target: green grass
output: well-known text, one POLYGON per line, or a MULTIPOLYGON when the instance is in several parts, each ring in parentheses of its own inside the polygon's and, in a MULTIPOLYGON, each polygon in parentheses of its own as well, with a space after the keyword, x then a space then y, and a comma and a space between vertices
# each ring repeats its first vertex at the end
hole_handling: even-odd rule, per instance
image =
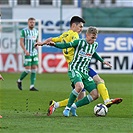
POLYGON ((58 108, 54 114, 49 117, 46 115, 48 107, 49 102, 52 98, 57 101, 68 97, 71 91, 70 81, 67 74, 38 74, 37 77, 36 86, 39 90, 39 92, 29 92, 29 78, 30 78, 29 74, 23 82, 23 91, 19 91, 16 86, 16 81, 20 74, 8 73, 1 73, 5 79, 4 81, 0 81, 0 103, 1 107, 0 114, 4 117, 0 121, 0 132, 5 133, 28 133, 32 132, 37 133, 43 133, 47 132, 56 133, 98 133, 132 133, 133 125, 132 116, 133 118, 132 104, 133 106, 132 99, 132 93, 133 95, 132 86, 133 80, 132 75, 124 74, 104 74, 100 76, 106 81, 106 85, 109 91, 111 98, 119 97, 123 97, 123 102, 118 105, 114 105, 110 108, 108 113, 106 117, 98 117, 94 116, 93 112, 93 108, 97 103, 101 103, 102 99, 100 98, 90 104, 83 107, 77 109, 78 117, 68 117, 70 118, 63 117, 62 112, 64 108, 58 108))

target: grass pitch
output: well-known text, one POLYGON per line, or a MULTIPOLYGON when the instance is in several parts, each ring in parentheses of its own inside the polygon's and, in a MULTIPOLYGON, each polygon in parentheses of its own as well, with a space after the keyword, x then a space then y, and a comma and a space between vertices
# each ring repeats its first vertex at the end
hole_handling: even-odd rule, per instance
POLYGON ((98 117, 94 116, 93 111, 93 107, 98 103, 103 102, 101 97, 97 100, 88 105, 77 109, 78 117, 71 117, 67 118, 62 115, 63 108, 58 108, 54 113, 54 114, 49 117, 46 115, 48 107, 49 101, 53 99, 57 101, 67 98, 71 92, 71 88, 69 79, 67 74, 38 74, 35 87, 39 89, 39 92, 30 92, 29 89, 30 79, 29 81, 30 75, 25 78, 23 82, 23 90, 21 91, 17 89, 16 82, 20 74, 8 73, 2 73, 5 80, 0 82, 0 104, 1 108, 0 113, 3 117, 0 121, 0 132, 5 133, 46 133, 89 133, 133 133, 133 123, 132 116, 133 118, 132 104, 133 106, 132 100, 132 96, 133 92, 132 90, 133 76, 126 74, 111 74, 113 75, 105 74, 100 76, 106 81, 106 85, 109 91, 111 98, 119 97, 123 97, 123 102, 118 105, 112 105, 106 117, 98 117))

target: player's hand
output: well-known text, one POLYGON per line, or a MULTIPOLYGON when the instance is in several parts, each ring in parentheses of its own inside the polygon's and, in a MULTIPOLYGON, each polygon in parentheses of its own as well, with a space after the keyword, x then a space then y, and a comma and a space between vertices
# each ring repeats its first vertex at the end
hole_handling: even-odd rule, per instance
POLYGON ((105 64, 111 68, 112 66, 109 62, 105 61, 102 63, 105 64))
POLYGON ((41 42, 36 42, 34 46, 36 47, 39 46, 43 46, 43 43, 41 42))
POLYGON ((4 80, 4 79, 0 73, 0 80, 4 80))
POLYGON ((26 56, 30 56, 30 53, 27 51, 25 51, 26 56))
POLYGON ((55 43, 51 41, 50 41, 46 44, 50 46, 55 46, 55 43))

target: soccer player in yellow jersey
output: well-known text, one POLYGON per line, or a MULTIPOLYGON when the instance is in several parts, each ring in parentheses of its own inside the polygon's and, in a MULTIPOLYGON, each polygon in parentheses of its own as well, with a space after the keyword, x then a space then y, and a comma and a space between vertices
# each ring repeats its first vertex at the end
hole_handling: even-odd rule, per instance
MULTIPOLYGON (((77 16, 73 16, 70 21, 70 29, 67 31, 63 33, 59 36, 58 37, 50 38, 47 39, 43 42, 38 42, 34 45, 37 46, 44 46, 42 45, 46 44, 51 41, 56 42, 67 42, 65 43, 71 42, 77 39, 79 39, 79 34, 82 32, 83 26, 85 22, 81 17, 77 16)), ((117 104, 121 102, 122 100, 122 98, 120 98, 110 99, 107 88, 106 87, 103 79, 101 79, 99 75, 91 68, 89 66, 89 74, 93 79, 96 82, 98 91, 101 96, 102 96, 104 103, 107 107, 109 107, 113 104, 117 104)), ((65 100, 57 102, 53 101, 55 100, 50 101, 50 105, 48 110, 48 114, 47 115, 49 116, 54 112, 56 108, 61 107, 63 107, 67 105, 68 101, 68 99, 65 99, 65 100)), ((68 49, 63 49, 63 53, 65 57, 68 64, 72 61, 74 54, 74 49, 72 48, 66 48, 68 49)), ((84 88, 81 93, 78 96, 78 100, 83 98, 86 94, 84 88)))

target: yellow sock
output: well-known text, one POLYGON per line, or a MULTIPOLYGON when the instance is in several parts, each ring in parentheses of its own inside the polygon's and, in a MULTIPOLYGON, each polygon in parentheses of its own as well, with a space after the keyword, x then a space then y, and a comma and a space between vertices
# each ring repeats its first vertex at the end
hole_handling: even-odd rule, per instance
POLYGON ((104 101, 110 99, 109 96, 108 90, 107 89, 104 83, 99 83, 97 86, 98 91, 99 93, 102 97, 104 101))
POLYGON ((64 107, 68 104, 68 100, 70 99, 64 99, 66 100, 59 101, 59 107, 64 107))

